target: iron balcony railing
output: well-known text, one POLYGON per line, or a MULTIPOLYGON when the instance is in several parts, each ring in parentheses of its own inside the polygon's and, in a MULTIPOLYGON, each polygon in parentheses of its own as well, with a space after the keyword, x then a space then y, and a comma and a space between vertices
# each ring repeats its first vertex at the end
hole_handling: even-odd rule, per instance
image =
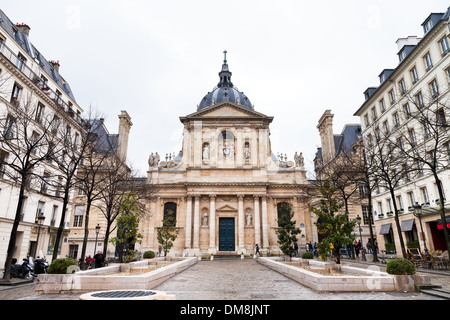
POLYGON ((18 58, 18 56, 4 43, 0 41, 0 53, 15 66, 30 80, 50 98, 55 104, 61 108, 74 120, 81 125, 85 122, 73 109, 70 105, 61 99, 61 95, 52 90, 35 72, 31 70, 22 59, 18 58))

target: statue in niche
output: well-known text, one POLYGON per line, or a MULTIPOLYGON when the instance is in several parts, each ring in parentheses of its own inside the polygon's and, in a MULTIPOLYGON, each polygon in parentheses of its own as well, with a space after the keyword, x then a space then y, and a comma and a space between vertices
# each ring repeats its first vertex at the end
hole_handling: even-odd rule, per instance
POLYGON ((205 143, 203 147, 202 156, 203 161, 208 161, 210 158, 210 148, 208 143, 205 143))
POLYGON ((208 215, 206 211, 206 210, 203 211, 202 220, 202 226, 206 227, 207 225, 208 227, 208 215))
POLYGON ((251 210, 248 210, 246 216, 246 226, 252 226, 252 215, 250 211, 251 210))
POLYGON ((248 163, 250 160, 250 154, 251 156, 249 144, 250 143, 246 142, 244 148, 244 157, 245 163, 248 163))

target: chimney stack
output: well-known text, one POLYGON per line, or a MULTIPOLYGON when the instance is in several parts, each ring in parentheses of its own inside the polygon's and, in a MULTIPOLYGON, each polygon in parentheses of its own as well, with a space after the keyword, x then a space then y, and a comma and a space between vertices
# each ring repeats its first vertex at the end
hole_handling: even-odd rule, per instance
POLYGON ((59 69, 60 65, 59 60, 58 61, 50 60, 49 62, 50 64, 54 69, 55 70, 59 73, 59 69))
POLYGON ((30 28, 27 24, 21 23, 22 24, 16 23, 16 26, 20 32, 27 35, 28 37, 29 35, 30 28))
POLYGON ((121 110, 121 114, 117 117, 119 117, 119 123, 118 144, 118 148, 117 152, 120 159, 124 162, 126 162, 127 156, 128 145, 128 141, 130 129, 132 125, 131 118, 127 112, 123 110, 121 110))

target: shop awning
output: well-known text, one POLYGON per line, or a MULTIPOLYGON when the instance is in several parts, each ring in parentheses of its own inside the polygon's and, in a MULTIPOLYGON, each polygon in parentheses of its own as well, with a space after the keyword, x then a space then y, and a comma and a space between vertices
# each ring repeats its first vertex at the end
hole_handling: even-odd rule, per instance
MULTIPOLYGON (((437 228, 441 230, 443 229, 443 226, 442 219, 438 219, 437 222, 437 228)), ((450 216, 446 216, 445 219, 447 224, 447 228, 450 228, 450 216)))
POLYGON ((413 227, 415 219, 412 219, 408 220, 402 221, 401 226, 401 231, 404 232, 411 231, 413 227))
POLYGON ((391 224, 385 224, 381 226, 379 233, 381 235, 389 234, 390 232, 391 224))

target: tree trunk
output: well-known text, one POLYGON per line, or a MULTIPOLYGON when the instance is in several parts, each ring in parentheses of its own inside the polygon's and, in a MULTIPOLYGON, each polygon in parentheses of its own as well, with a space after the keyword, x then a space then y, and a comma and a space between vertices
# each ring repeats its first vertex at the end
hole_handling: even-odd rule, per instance
POLYGON ((66 210, 67 210, 67 206, 69 197, 69 189, 66 185, 65 192, 63 202, 61 217, 59 226, 57 231, 57 235, 55 241, 54 249, 52 257, 52 261, 53 261, 57 258, 62 235, 64 227, 66 210))
POLYGON ((14 250, 16 241, 16 237, 18 228, 20 222, 20 218, 24 198, 25 180, 27 179, 22 176, 22 179, 20 189, 18 202, 14 221, 12 229, 11 228, 10 238, 7 251, 7 255, 5 263, 5 267, 3 279, 6 280, 10 280, 10 276, 13 256, 14 256, 14 250))
POLYGON ((84 235, 82 249, 81 254, 82 264, 82 268, 84 271, 85 265, 85 260, 87 243, 89 232, 89 227, 88 229, 89 221, 89 215, 90 211, 91 203, 90 201, 87 201, 86 208, 85 218, 84 235))

